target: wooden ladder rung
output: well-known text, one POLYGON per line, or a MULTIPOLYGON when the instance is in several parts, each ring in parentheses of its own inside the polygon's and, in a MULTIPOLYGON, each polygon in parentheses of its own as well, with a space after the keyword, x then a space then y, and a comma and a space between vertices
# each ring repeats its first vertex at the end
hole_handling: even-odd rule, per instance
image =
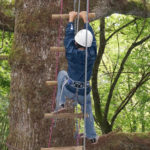
MULTIPOLYGON (((69 14, 52 14, 52 19, 60 19, 60 18, 64 19, 68 19, 69 18, 69 14)), ((89 15, 89 19, 94 18, 95 18, 96 14, 94 13, 89 13, 88 17, 89 15)))
POLYGON ((9 56, 7 55, 0 55, 0 60, 8 60, 9 56))
POLYGON ((45 148, 41 148, 41 150, 82 150, 84 148, 81 146, 72 146, 68 147, 59 147, 45 148))
MULTIPOLYGON (((63 118, 68 119, 81 118, 85 117, 84 116, 83 113, 77 113, 79 114, 71 113, 46 113, 44 116, 45 119, 50 119, 54 118, 61 119, 63 118)), ((88 117, 88 114, 85 116, 88 117)))
POLYGON ((50 47, 50 51, 55 52, 65 52, 65 48, 63 47, 50 47))
POLYGON ((57 81, 46 81, 46 85, 55 86, 57 85, 57 81))

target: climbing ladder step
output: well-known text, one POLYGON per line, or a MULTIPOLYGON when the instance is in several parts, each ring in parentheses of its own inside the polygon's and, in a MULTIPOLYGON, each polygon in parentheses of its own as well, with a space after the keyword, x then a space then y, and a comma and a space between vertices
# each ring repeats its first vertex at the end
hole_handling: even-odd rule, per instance
MULTIPOLYGON (((52 19, 61 19, 59 18, 64 19, 68 19, 69 18, 69 14, 52 14, 52 19)), ((96 14, 95 16, 95 13, 89 13, 88 17, 90 18, 88 19, 95 18, 96 14)))
MULTIPOLYGON (((79 118, 83 118, 84 117, 83 113, 77 113, 79 114, 75 113, 77 114, 73 113, 46 113, 44 116, 45 119, 49 119, 53 118, 62 119, 62 118, 69 119, 79 118)), ((88 117, 88 114, 85 116, 88 117)))
POLYGON ((46 85, 55 86, 57 85, 57 81, 46 81, 46 85))
POLYGON ((45 148, 41 148, 41 150, 82 150, 83 148, 83 146, 73 146, 69 147, 59 147, 45 148))
POLYGON ((65 48, 63 47, 50 47, 50 51, 55 52, 65 52, 65 48))

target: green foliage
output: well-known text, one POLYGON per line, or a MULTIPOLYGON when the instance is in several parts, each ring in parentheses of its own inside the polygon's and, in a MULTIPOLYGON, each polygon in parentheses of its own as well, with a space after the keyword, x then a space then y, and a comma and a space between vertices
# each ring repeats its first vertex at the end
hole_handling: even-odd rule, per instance
MULTIPOLYGON (((105 108, 109 92, 112 84, 120 67, 121 63, 132 43, 137 42, 149 35, 150 31, 150 19, 139 18, 128 26, 122 29, 113 36, 107 43, 101 64, 99 67, 98 82, 98 86, 99 94, 101 98, 101 109, 103 113, 105 108), (139 39, 137 38, 140 33, 139 39)), ((150 72, 150 40, 148 40, 137 47, 132 51, 125 64, 124 69, 118 81, 112 96, 111 102, 109 110, 108 119, 109 123, 111 123, 111 119, 117 109, 121 103, 127 96, 130 91, 135 87, 140 80, 143 75, 150 72)), ((114 130, 121 130, 131 132, 143 132, 150 131, 149 126, 150 118, 149 120, 150 108, 150 89, 149 87, 150 81, 148 81, 138 89, 136 93, 131 99, 128 104, 124 109, 118 116, 115 122, 114 126, 114 130)), ((106 39, 113 33, 118 29, 134 19, 134 17, 115 14, 106 18, 105 31, 106 39)), ((100 23, 97 21, 92 24, 97 34, 98 46, 99 44, 100 35, 99 30, 100 23)))
POLYGON ((14 7, 15 1, 13 0, 0 0, 0 7, 1 13, 2 11, 5 15, 10 16, 14 16, 14 7))
MULTIPOLYGON (((10 68, 7 60, 0 60, 0 146, 1 150, 5 150, 7 149, 6 144, 5 146, 7 136, 9 131, 8 113, 9 100, 10 82, 10 68)), ((0 31, 0 49, 0 55, 7 54, 8 56, 11 48, 13 36, 11 33, 0 31)))

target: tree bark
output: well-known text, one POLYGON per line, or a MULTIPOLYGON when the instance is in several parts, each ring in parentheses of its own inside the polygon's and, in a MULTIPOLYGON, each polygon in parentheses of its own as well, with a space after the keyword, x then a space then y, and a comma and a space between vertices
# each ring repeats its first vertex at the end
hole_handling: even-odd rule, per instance
POLYGON ((15 18, 16 17, 11 17, 6 15, 2 12, 0 12, 0 29, 6 31, 14 32, 15 18))
MULTIPOLYGON (((10 121, 10 133, 8 138, 9 150, 13 150, 13 146, 14 147, 21 150, 32 150, 39 149, 42 147, 48 147, 49 133, 49 129, 51 124, 51 120, 44 120, 44 114, 52 111, 51 107, 52 103, 53 87, 47 87, 44 81, 51 80, 55 80, 56 60, 56 55, 54 52, 50 52, 50 46, 57 45, 57 37, 59 24, 59 20, 51 20, 51 13, 58 13, 59 7, 59 0, 51 1, 40 0, 42 1, 32 0, 28 1, 16 0, 16 23, 15 28, 14 41, 12 49, 10 56, 11 74, 11 82, 10 105, 9 111, 10 121)), ((68 146, 74 144, 73 134, 74 126, 74 121, 70 120, 57 120, 56 125, 53 129, 52 140, 52 146, 68 146)), ((66 62, 64 58, 64 54, 59 55, 59 70, 66 69, 66 62)), ((70 2, 64 4, 68 10, 68 6, 72 6, 70 2)))
MULTIPOLYGON (((50 120, 44 120, 43 118, 45 113, 51 112, 53 92, 54 92, 53 87, 47 87, 44 81, 51 80, 56 80, 56 53, 50 51, 50 46, 56 46, 58 41, 57 40, 59 24, 59 20, 52 20, 50 15, 60 13, 60 0, 48 1, 50 0, 30 0, 24 1, 20 0, 16 0, 15 24, 14 41, 12 49, 10 56, 11 74, 11 81, 10 104, 9 110, 10 124, 10 131, 7 144, 8 144, 10 150, 16 149, 25 150, 37 150, 41 147, 48 147, 49 135, 49 130, 51 122, 50 120)), ((74 135, 74 130, 75 122, 71 120, 56 120, 56 124, 54 125, 52 137, 52 142, 51 146, 70 146, 75 144, 74 135)), ((67 69, 67 65, 64 53, 60 53, 59 58, 59 65, 58 63, 59 70, 67 69)), ((63 13, 67 13, 73 10, 73 1, 64 1, 63 13)), ((68 21, 63 20, 62 25, 63 31, 60 46, 63 46, 63 42, 64 28, 68 21)), ((85 2, 87 1, 81 1, 81 10, 85 10, 86 7, 85 2)))
POLYGON ((95 6, 97 7, 94 8, 94 12, 96 12, 96 14, 97 18, 102 17, 108 16, 114 13, 124 14, 128 15, 132 15, 142 17, 150 17, 150 3, 148 1, 142 0, 99 0, 95 6))
MULTIPOLYGON (((144 0, 118 0, 98 0, 100 1, 95 0, 89 3, 92 7, 94 6, 93 12, 97 13, 96 14, 96 18, 95 19, 102 17, 110 16, 111 14, 116 13, 128 15, 132 15, 142 17, 150 17, 150 4, 149 2, 145 2, 144 4, 144 0)), ((0 29, 5 29, 5 31, 9 31, 13 32, 14 30, 14 21, 15 19, 14 14, 12 17, 8 16, 7 16, 2 12, 0 12, 0 29)), ((10 5, 11 10, 13 6, 10 5)), ((15 3, 17 4, 15 5, 20 5, 20 1, 19 4, 15 3)), ((0 6, 0 8, 3 8, 3 6, 0 6)), ((85 1, 81 1, 84 2, 85 4, 85 1)))

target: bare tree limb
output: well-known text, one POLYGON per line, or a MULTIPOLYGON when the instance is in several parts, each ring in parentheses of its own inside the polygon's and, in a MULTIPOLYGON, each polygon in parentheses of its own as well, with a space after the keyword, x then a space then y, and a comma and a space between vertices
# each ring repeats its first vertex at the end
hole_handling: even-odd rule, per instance
MULTIPOLYGON (((150 38, 150 35, 148 35, 148 36, 144 38, 138 42, 134 42, 130 47, 127 52, 124 58, 123 59, 117 74, 115 78, 113 83, 110 88, 110 92, 109 92, 105 108, 104 117, 106 120, 108 113, 110 104, 113 92, 120 76, 124 68, 124 64, 125 64, 127 59, 131 53, 132 50, 137 46, 141 44, 150 38)), ((142 32, 138 33, 141 34, 141 33, 142 32)), ((139 36, 140 35, 136 36, 139 37, 139 36)))
POLYGON ((118 54, 116 63, 114 67, 113 68, 113 73, 111 83, 113 81, 114 73, 116 69, 119 62, 120 54, 120 47, 119 42, 118 35, 117 33, 117 37, 118 49, 118 54))
POLYGON ((107 67, 103 59, 102 58, 102 62, 107 73, 105 74, 107 74, 111 77, 109 78, 112 78, 111 73, 109 72, 107 67))
POLYGON ((138 38, 136 38, 134 43, 137 42, 137 41, 141 35, 144 29, 146 21, 146 18, 144 18, 144 22, 142 27, 137 37, 138 38))
POLYGON ((9 56, 7 55, 0 55, 0 60, 8 60, 9 56))
POLYGON ((11 32, 14 32, 15 18, 14 17, 10 17, 6 16, 3 12, 0 12, 0 29, 3 30, 11 32))
POLYGON ((128 26, 137 20, 137 18, 134 19, 128 23, 119 28, 110 35, 106 40, 107 43, 110 39, 111 38, 118 32, 124 28, 128 26))
POLYGON ((139 87, 140 87, 150 79, 148 77, 150 76, 150 72, 148 72, 148 73, 141 77, 140 81, 136 84, 136 87, 132 88, 126 97, 121 103, 117 110, 116 110, 114 115, 111 120, 111 125, 113 125, 115 120, 120 112, 122 111, 131 99, 139 87))
POLYGON ((92 79, 92 90, 94 97, 93 95, 94 102, 95 112, 97 119, 100 118, 99 121, 100 122, 102 122, 102 115, 101 106, 100 95, 98 89, 98 73, 100 62, 101 64, 102 56, 103 56, 106 44, 105 37, 105 18, 101 18, 100 29, 100 47, 99 49, 97 58, 94 65, 92 79))
POLYGON ((100 0, 94 5, 96 6, 94 10, 92 11, 96 12, 96 18, 99 18, 109 16, 114 13, 118 13, 121 14, 137 16, 145 18, 146 17, 150 17, 150 4, 149 2, 145 2, 145 3, 141 0, 104 0, 106 1, 102 0, 100 0))
POLYGON ((1 44, 2 42, 0 49, 0 50, 3 49, 4 41, 4 37, 5 33, 3 28, 2 37, 2 39, 1 44))

